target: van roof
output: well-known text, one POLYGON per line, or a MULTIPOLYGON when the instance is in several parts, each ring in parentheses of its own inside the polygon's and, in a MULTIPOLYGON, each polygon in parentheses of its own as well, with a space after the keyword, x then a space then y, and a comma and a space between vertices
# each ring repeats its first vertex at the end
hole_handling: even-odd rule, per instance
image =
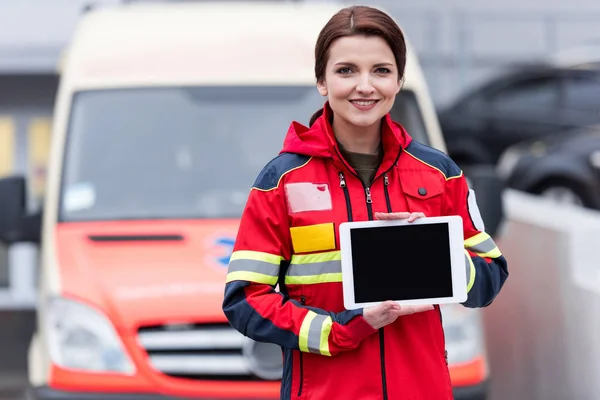
MULTIPOLYGON (((102 7, 85 14, 77 28, 63 64, 63 84, 68 84, 74 90, 100 88, 169 85, 296 85, 314 84, 314 46, 319 32, 333 14, 344 6, 336 3, 210 2, 192 3, 158 3, 128 4, 102 7)), ((410 87, 423 79, 415 58, 409 48, 405 87, 410 87)))

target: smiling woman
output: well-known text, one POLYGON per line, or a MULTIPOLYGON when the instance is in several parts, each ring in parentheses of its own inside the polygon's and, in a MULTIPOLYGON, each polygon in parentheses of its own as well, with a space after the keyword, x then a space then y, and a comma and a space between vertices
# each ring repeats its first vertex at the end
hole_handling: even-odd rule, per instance
MULTIPOLYGON (((390 399, 452 399, 452 391, 439 305, 413 308, 386 301, 365 309, 345 310, 343 298, 339 228, 343 222, 379 219, 407 219, 409 223, 425 216, 460 215, 465 241, 465 267, 468 278, 466 307, 483 307, 494 299, 507 276, 506 262, 491 238, 474 224, 470 214, 477 209, 476 204, 467 204, 469 189, 461 170, 444 154, 413 139, 406 129, 421 125, 403 126, 391 119, 401 109, 408 114, 412 96, 400 97, 406 62, 406 44, 401 30, 388 15, 375 8, 356 6, 342 9, 333 16, 320 32, 315 49, 315 73, 318 92, 327 99, 321 110, 314 114, 308 127, 293 121, 279 155, 269 162, 256 177, 245 207, 229 267, 223 309, 233 327, 256 341, 277 344, 285 350, 281 399, 377 398, 390 399), (399 98, 400 108, 393 108, 399 98)), ((372 258, 372 282, 394 277, 396 269, 427 268, 402 255, 417 251, 400 242, 393 245, 398 250, 397 265, 378 265, 375 253, 372 258)), ((431 285, 435 279, 435 272, 420 271, 431 278, 431 285)), ((415 257, 428 257, 420 251, 415 257)))

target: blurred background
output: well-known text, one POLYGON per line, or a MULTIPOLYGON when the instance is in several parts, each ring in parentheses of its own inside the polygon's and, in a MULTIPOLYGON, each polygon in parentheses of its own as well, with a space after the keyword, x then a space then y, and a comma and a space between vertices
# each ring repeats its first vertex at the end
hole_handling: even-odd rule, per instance
MULTIPOLYGON (((600 2, 593 0, 556 1, 552 0, 422 0, 416 3, 397 0, 365 0, 361 4, 380 6, 399 22, 419 58, 449 153, 465 170, 484 165, 494 169, 506 187, 504 198, 505 219, 497 241, 509 260, 510 278, 499 299, 482 316, 490 375, 488 397, 495 399, 600 399, 600 344, 600 271, 594 238, 600 229, 600 27, 600 2)), ((144 1, 95 0, 0 0, 0 177, 16 174, 27 175, 30 211, 40 210, 44 193, 56 94, 60 81, 59 66, 80 17, 91 9, 144 1)), ((0 391, 7 399, 18 398, 27 381, 27 352, 36 323, 38 264, 34 245, 20 244, 10 247, 0 244, 0 391)))

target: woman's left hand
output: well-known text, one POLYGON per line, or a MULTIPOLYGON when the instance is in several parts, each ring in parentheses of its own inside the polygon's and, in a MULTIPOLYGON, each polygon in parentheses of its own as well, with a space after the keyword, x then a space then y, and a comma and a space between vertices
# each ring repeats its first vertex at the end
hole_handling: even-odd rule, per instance
POLYGON ((406 219, 410 222, 414 222, 416 219, 426 217, 424 213, 420 212, 400 212, 386 213, 376 212, 374 216, 376 220, 395 220, 406 219))

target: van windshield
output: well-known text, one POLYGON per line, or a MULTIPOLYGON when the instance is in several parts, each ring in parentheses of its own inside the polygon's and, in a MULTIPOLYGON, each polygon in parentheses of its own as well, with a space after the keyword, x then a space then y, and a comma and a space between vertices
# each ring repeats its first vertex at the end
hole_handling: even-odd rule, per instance
MULTIPOLYGON (((296 87, 180 87, 86 91, 75 94, 67 141, 60 205, 60 221, 75 221, 137 219, 226 218, 237 218, 241 215, 250 188, 261 168, 280 151, 291 120, 307 124, 311 115, 323 105, 324 100, 313 86, 296 87)), ((427 144, 424 125, 413 92, 402 91, 394 106, 393 117, 404 125, 414 138, 427 144)))

